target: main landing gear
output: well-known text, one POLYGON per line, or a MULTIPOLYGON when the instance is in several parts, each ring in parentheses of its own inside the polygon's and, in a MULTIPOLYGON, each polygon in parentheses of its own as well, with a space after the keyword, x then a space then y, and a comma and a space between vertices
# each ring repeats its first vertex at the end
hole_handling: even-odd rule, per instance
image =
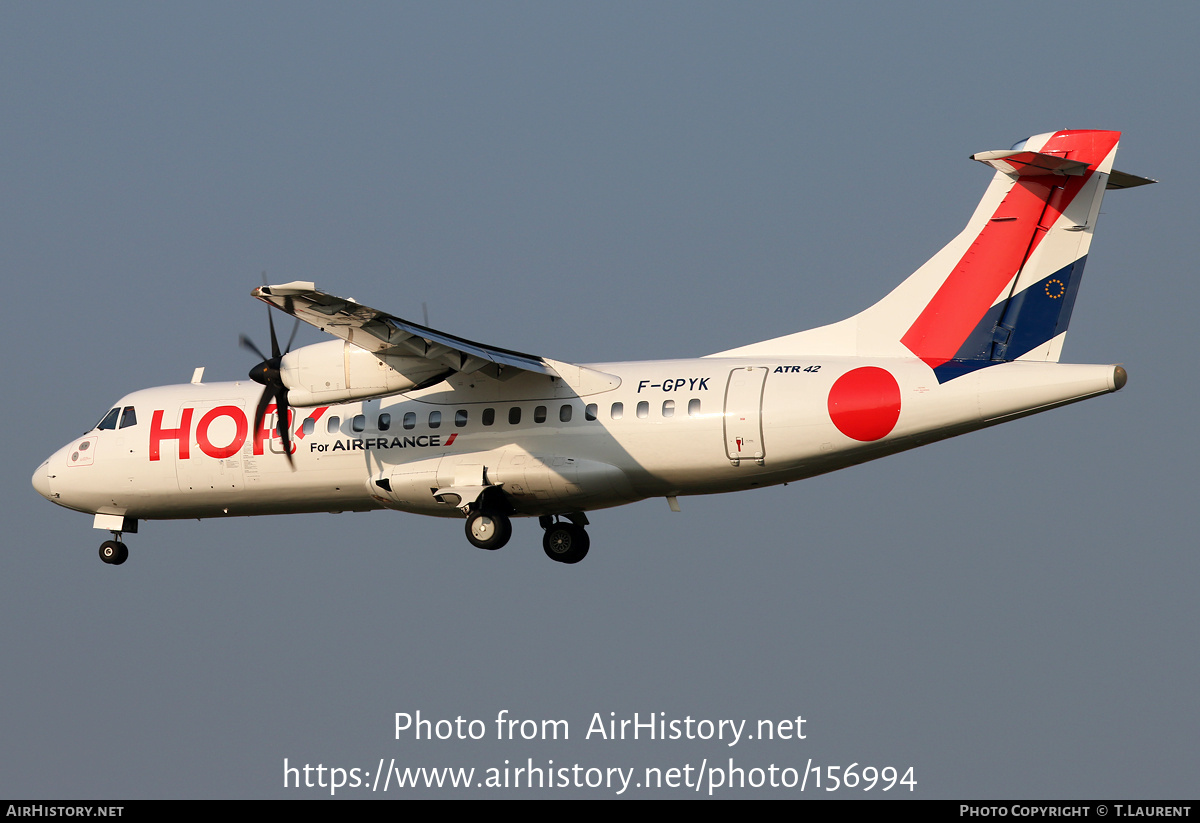
MULTIPOLYGON (((586 556, 590 547, 590 538, 584 528, 588 522, 585 514, 580 512, 566 515, 564 521, 555 516, 541 516, 538 521, 544 530, 542 544, 546 555, 557 562, 569 564, 578 563, 586 556)), ((507 514, 490 508, 472 510, 468 515, 465 527, 466 537, 473 546, 486 550, 496 550, 507 544, 512 534, 511 520, 507 514)))
POLYGON ((475 547, 486 550, 496 550, 504 546, 511 539, 512 530, 511 521, 508 516, 502 513, 485 509, 473 511, 468 515, 465 530, 468 541, 475 547))
POLYGON ((543 548, 547 556, 556 561, 568 564, 579 563, 587 554, 590 547, 590 539, 584 527, 587 523, 586 515, 582 513, 567 515, 568 521, 562 521, 550 516, 543 516, 538 519, 544 530, 543 548))
POLYGON ((122 565, 128 558, 128 550, 125 544, 120 540, 121 532, 113 532, 115 540, 109 540, 102 543, 99 549, 99 557, 104 563, 112 565, 122 565))

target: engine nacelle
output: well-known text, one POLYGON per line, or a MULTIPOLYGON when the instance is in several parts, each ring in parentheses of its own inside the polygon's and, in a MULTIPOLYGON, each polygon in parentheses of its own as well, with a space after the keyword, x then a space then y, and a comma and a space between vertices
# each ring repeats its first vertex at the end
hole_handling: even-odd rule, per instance
POLYGON ((297 407, 328 405, 374 397, 382 397, 434 384, 454 371, 444 365, 416 356, 399 356, 385 355, 386 361, 364 349, 341 340, 334 340, 299 348, 283 356, 280 366, 281 379, 288 390, 288 403, 297 407))

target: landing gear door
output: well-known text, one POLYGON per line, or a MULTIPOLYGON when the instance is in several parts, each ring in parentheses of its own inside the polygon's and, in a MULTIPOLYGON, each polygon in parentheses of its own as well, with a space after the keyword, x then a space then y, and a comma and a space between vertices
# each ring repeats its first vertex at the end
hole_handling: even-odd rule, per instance
POLYGON ((725 394, 724 417, 724 431, 727 455, 733 465, 737 466, 744 460, 751 460, 760 465, 764 465, 765 455, 762 425, 762 403, 765 381, 768 371, 766 367, 751 367, 731 369, 725 394))

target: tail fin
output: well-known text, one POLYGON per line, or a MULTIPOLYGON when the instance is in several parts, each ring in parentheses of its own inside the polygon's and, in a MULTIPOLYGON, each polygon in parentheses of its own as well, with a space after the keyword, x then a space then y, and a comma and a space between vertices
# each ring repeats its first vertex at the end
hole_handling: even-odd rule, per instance
POLYGON ((840 323, 721 353, 725 356, 772 354, 823 354, 918 357, 932 367, 941 382, 973 369, 1014 359, 1058 361, 1105 189, 1153 182, 1111 169, 1120 135, 1119 131, 1071 130, 1037 135, 1017 144, 1012 150, 979 153, 971 158, 996 168, 995 176, 963 232, 876 305, 840 323))

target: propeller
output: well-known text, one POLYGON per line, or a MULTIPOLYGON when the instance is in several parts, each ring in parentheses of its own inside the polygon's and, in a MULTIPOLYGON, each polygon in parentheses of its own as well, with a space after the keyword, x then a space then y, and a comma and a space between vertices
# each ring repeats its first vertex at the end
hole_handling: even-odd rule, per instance
POLYGON ((271 400, 276 401, 277 429, 281 439, 284 452, 291 467, 295 469, 291 448, 291 438, 288 425, 289 417, 288 394, 280 373, 281 358, 290 350, 299 326, 299 319, 297 319, 285 349, 281 352, 277 338, 270 306, 268 306, 268 316, 272 356, 268 357, 244 334, 239 337, 241 346, 254 352, 262 361, 249 371, 249 378, 265 387, 257 406, 254 417, 254 432, 260 428, 271 400))

